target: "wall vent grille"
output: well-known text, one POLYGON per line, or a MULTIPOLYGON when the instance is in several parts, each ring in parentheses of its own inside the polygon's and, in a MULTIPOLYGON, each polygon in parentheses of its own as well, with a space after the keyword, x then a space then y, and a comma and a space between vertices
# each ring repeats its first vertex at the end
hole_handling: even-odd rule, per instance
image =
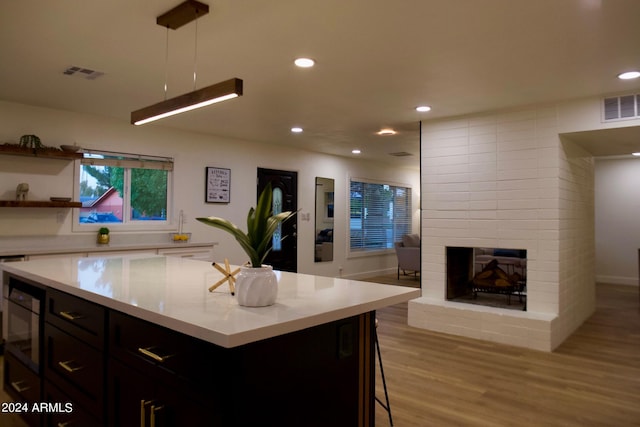
POLYGON ((63 75, 75 76, 80 77, 89 80, 93 80, 105 74, 102 72, 75 66, 71 66, 64 70, 63 75))
POLYGON ((621 120, 640 117, 640 94, 625 95, 616 97, 605 98, 603 101, 603 117, 604 121, 621 120))

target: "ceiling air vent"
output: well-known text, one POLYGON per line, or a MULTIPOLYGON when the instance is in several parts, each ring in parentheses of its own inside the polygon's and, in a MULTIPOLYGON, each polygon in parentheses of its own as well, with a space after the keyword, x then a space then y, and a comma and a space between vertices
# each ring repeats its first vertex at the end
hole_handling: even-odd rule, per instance
POLYGON ((102 72, 75 66, 71 66, 64 70, 63 74, 71 76, 75 76, 83 78, 89 80, 93 80, 105 74, 102 72))
POLYGON ((640 95, 624 95, 624 96, 605 98, 603 101, 603 113, 604 121, 627 119, 640 117, 640 95))
POLYGON ((412 156, 412 154, 407 152, 401 151, 403 152, 399 152, 389 153, 389 155, 397 157, 401 157, 412 156))

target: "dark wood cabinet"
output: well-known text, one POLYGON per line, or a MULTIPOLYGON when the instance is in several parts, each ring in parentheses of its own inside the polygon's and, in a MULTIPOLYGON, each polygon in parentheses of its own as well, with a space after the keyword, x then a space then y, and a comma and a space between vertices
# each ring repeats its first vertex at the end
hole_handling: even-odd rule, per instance
POLYGON ((75 337, 87 344, 99 350, 103 350, 105 345, 106 323, 106 314, 107 310, 103 307, 72 295, 52 289, 48 289, 46 296, 46 304, 45 308, 46 312, 45 321, 75 337))
POLYGON ((115 359, 109 359, 109 399, 108 424, 114 426, 151 426, 155 427, 164 426, 221 426, 230 425, 223 423, 223 411, 219 410, 215 401, 207 402, 207 396, 193 391, 187 388, 178 388, 176 383, 166 383, 153 376, 145 374, 126 365, 115 359))
POLYGON ((44 324, 41 331, 44 347, 41 374, 31 371, 8 353, 5 357, 5 388, 16 400, 57 404, 60 410, 26 414, 25 419, 32 426, 88 425, 121 426, 249 426, 264 425, 322 427, 329 425, 335 427, 374 426, 374 311, 231 348, 225 348, 48 287, 45 297, 44 324))
MULTIPOLYGON (((58 387, 56 395, 61 399, 54 402, 73 402, 74 411, 96 419, 103 419, 105 415, 106 358, 105 351, 106 310, 102 307, 77 297, 48 288, 46 295, 43 337, 44 347, 44 380, 58 387)), ((82 414, 77 418, 86 418, 82 414)))
POLYGON ((217 364, 224 366, 229 351, 208 343, 116 311, 111 311, 109 317, 109 411, 111 417, 109 424, 117 426, 142 425, 141 419, 149 426, 216 425, 231 425, 223 423, 225 402, 226 372, 216 376, 217 364))
POLYGON ((102 420, 96 418, 82 408, 80 404, 63 392, 55 385, 48 381, 44 381, 44 393, 43 402, 52 402, 55 410, 44 413, 44 427, 64 427, 99 426, 103 425, 102 420))
POLYGON ((36 412, 31 411, 32 405, 42 401, 42 385, 40 376, 36 373, 28 368, 9 352, 5 352, 4 357, 4 389, 15 401, 27 405, 21 407, 19 411, 12 411, 19 414, 31 426, 41 426, 41 414, 36 412))
POLYGON ((44 370, 46 380, 58 385, 65 391, 66 395, 96 417, 102 418, 104 410, 105 364, 104 353, 90 346, 84 342, 72 336, 45 322, 44 332, 45 350, 45 363, 44 370))
POLYGON ((362 358, 373 361, 371 347, 360 336, 360 331, 370 327, 372 314, 357 316, 229 349, 220 347, 118 312, 111 312, 109 318, 109 415, 115 417, 108 424, 119 426, 141 425, 141 418, 150 426, 167 425, 247 426, 266 425, 295 426, 345 426, 370 425, 364 418, 373 419, 373 394, 363 393, 373 386, 369 364, 361 364, 362 358))

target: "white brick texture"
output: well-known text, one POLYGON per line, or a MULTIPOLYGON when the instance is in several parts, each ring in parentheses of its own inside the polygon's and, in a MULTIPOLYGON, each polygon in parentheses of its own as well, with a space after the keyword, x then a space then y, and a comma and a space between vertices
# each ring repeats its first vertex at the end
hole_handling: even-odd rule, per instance
POLYGON ((421 137, 422 183, 422 297, 409 304, 409 323, 413 326, 541 350, 551 351, 563 342, 593 312, 595 304, 594 263, 594 163, 591 157, 558 135, 556 108, 543 108, 518 111, 423 124, 421 137), (447 246, 485 247, 526 249, 528 259, 527 312, 447 302, 445 252, 447 246))

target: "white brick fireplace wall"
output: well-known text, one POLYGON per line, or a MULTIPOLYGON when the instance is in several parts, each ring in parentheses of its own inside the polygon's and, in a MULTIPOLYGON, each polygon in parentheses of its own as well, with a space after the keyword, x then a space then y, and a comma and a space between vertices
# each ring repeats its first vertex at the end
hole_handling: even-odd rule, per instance
POLYGON ((593 158, 571 143, 562 141, 558 133, 558 113, 554 107, 422 123, 422 297, 409 303, 409 324, 417 327, 551 352, 593 313, 595 301, 594 265, 593 158), (527 311, 510 310, 446 301, 446 267, 445 252, 447 246, 527 249, 527 311))

